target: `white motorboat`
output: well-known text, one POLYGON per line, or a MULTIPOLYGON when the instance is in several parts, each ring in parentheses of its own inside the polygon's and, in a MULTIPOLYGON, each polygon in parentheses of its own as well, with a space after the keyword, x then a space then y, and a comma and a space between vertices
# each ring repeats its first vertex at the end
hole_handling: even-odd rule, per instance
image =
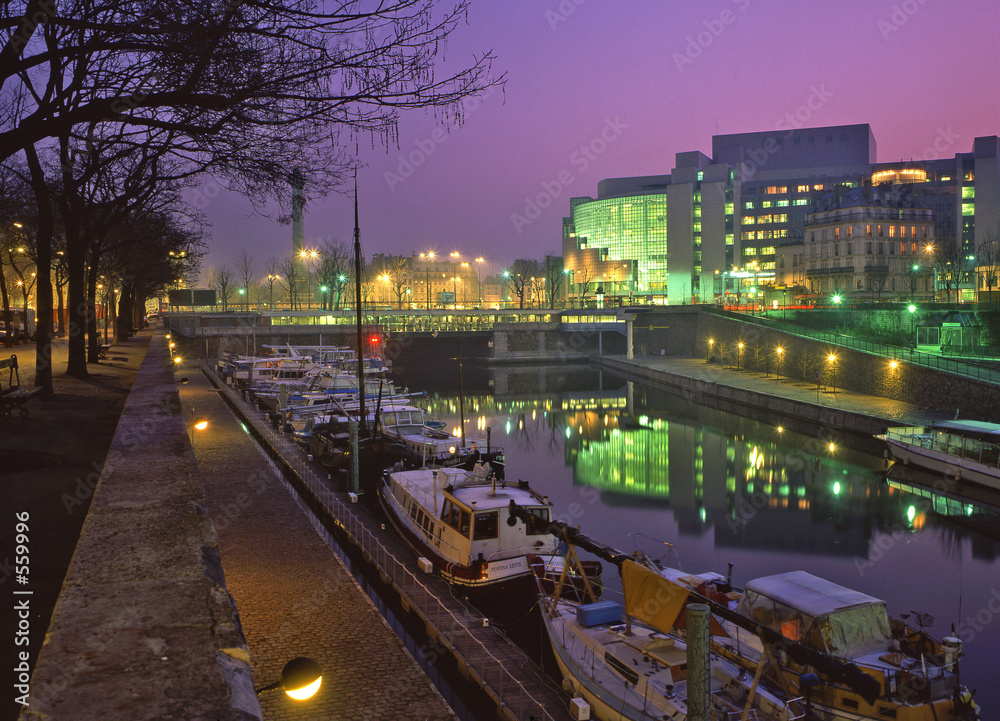
POLYGON ((928 427, 890 428, 885 437, 892 455, 906 465, 917 465, 965 481, 1000 490, 1000 424, 967 420, 945 421, 928 427))

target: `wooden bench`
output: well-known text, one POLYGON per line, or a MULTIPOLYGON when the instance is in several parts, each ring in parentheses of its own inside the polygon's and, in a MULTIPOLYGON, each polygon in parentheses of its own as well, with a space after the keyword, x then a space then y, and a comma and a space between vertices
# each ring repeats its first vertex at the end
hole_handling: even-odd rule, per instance
POLYGON ((17 356, 12 354, 8 359, 0 359, 0 371, 8 369, 8 382, 5 390, 0 381, 0 415, 6 418, 11 416, 14 408, 18 408, 21 417, 28 416, 28 411, 23 405, 42 393, 42 388, 38 387, 27 389, 21 389, 20 384, 17 356))

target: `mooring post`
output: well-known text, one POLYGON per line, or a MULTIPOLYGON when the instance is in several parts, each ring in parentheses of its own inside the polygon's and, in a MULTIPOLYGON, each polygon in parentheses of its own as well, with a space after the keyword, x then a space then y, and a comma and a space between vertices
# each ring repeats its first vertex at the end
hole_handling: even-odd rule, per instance
POLYGON ((687 679, 688 701, 688 721, 710 721, 711 717, 710 691, 711 686, 710 635, 710 617, 708 605, 699 603, 687 604, 687 679))
POLYGON ((352 492, 356 493, 360 492, 360 480, 359 475, 360 471, 359 464, 359 423, 355 420, 349 421, 349 439, 351 451, 351 466, 350 464, 351 476, 350 480, 352 492))

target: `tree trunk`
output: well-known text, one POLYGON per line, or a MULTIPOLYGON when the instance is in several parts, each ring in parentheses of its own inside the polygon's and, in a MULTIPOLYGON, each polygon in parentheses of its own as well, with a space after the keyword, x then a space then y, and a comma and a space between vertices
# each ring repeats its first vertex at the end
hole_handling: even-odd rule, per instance
POLYGON ((85 305, 87 336, 87 363, 99 364, 99 346, 100 337, 98 331, 96 304, 96 290, 99 262, 97 248, 92 248, 91 261, 86 278, 86 291, 85 305))
POLYGON ((87 307, 85 291, 85 263, 82 250, 76 250, 68 241, 67 262, 68 290, 67 294, 68 314, 68 360, 67 375, 82 378, 90 377, 87 367, 86 343, 87 321, 87 307))

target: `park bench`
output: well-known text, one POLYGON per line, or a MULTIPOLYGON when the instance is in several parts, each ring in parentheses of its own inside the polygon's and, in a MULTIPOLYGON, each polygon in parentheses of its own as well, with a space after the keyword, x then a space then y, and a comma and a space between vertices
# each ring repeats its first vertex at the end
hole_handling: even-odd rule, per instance
POLYGON ((106 359, 108 352, 112 346, 109 344, 103 344, 99 346, 98 355, 99 359, 106 359))
POLYGON ((28 411, 23 405, 42 393, 42 388, 38 387, 27 389, 21 389, 18 369, 17 356, 12 354, 9 359, 0 359, 0 371, 8 369, 8 379, 7 388, 2 387, 2 378, 0 378, 0 414, 5 418, 11 416, 13 409, 18 407, 21 417, 28 415, 28 411))

